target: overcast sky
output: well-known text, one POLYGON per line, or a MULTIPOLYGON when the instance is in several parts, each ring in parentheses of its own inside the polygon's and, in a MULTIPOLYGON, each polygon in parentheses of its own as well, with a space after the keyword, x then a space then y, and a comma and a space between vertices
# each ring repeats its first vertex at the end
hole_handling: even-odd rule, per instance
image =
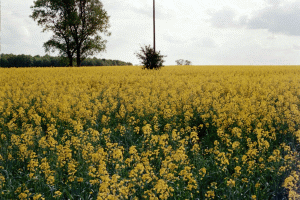
MULTIPOLYGON (((177 59, 189 60, 195 65, 294 65, 300 63, 300 1, 290 0, 254 0, 248 1, 238 0, 156 0, 156 49, 160 51, 162 55, 167 55, 165 65, 174 65, 177 59)), ((153 44, 152 8, 153 0, 101 0, 110 17, 110 27, 111 36, 106 38, 108 41, 106 51, 95 56, 99 58, 114 59, 140 64, 135 54, 141 46, 153 44)), ((42 32, 42 28, 28 16, 33 12, 30 8, 33 4, 33 0, 1 0, 1 7, 1 53, 40 55, 46 55, 42 44, 51 38, 52 32, 42 32)), ((50 53, 54 56, 58 54, 50 53)))

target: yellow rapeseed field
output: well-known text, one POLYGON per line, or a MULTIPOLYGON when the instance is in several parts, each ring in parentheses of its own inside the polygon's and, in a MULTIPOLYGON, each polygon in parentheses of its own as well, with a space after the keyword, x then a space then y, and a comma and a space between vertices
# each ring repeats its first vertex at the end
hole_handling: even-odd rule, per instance
POLYGON ((154 71, 144 70, 135 66, 117 67, 49 68, 22 68, 0 69, 0 199, 7 199, 155 199, 300 199, 300 144, 300 67, 296 66, 170 66, 154 71))

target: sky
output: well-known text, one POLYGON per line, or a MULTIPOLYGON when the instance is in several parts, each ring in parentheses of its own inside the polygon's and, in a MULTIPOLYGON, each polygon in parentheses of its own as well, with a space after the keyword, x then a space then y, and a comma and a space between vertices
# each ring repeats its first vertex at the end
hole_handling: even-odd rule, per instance
MULTIPOLYGON (((166 56, 164 65, 175 65, 178 59, 190 60, 193 65, 298 65, 300 61, 300 0, 254 0, 248 1, 232 0, 156 0, 156 50, 166 56)), ((141 64, 135 53, 139 52, 141 47, 148 45, 153 45, 153 0, 102 0, 104 8, 110 17, 110 28, 111 36, 100 35, 108 41, 106 51, 93 56, 99 58, 119 60, 135 64, 141 64)), ((43 44, 51 38, 52 32, 42 32, 42 28, 30 17, 32 10, 33 0, 1 0, 1 53, 25 54, 30 55, 46 55, 43 44)), ((55 56, 59 53, 50 53, 51 56, 55 56)))

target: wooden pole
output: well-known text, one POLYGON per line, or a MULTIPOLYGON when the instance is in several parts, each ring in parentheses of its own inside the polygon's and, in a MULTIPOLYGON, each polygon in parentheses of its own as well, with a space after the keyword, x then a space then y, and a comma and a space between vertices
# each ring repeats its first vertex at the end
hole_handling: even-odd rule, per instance
MULTIPOLYGON (((0 0, 0 59, 2 62, 1 58, 1 37, 2 33, 1 28, 1 22, 2 18, 1 17, 2 17, 1 12, 1 0, 0 0)), ((3 63, 0 63, 0 68, 1 66, 1 64, 3 63)))
POLYGON ((155 51, 155 42, 156 44, 155 39, 155 0, 153 0, 153 29, 154 39, 153 43, 154 53, 155 51))

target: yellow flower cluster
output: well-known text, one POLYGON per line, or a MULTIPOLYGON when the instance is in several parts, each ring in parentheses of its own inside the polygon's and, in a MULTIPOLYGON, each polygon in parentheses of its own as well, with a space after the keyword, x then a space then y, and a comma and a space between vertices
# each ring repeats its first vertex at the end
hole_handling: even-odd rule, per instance
POLYGON ((47 68, 0 69, 0 195, 9 199, 70 199, 118 199, 269 199, 275 196, 279 198, 287 195, 291 199, 300 198, 299 164, 300 156, 296 150, 300 143, 300 69, 296 66, 170 66, 157 71, 150 71, 132 66, 117 67, 47 68))

